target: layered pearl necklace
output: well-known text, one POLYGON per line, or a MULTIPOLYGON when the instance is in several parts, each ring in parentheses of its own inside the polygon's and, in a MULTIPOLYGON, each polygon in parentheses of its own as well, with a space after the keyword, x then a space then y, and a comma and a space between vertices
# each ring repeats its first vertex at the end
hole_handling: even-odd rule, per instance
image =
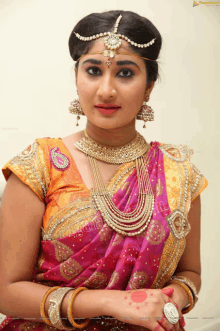
POLYGON ((147 169, 147 165, 149 162, 149 156, 145 157, 143 156, 150 148, 143 136, 142 136, 137 132, 136 137, 128 144, 118 147, 104 146, 99 144, 87 135, 86 129, 84 131, 84 136, 79 141, 74 144, 78 149, 85 153, 88 158, 88 161, 92 177, 93 187, 90 191, 90 194, 96 206, 96 209, 99 210, 103 218, 109 226, 117 232, 127 236, 134 236, 143 232, 147 227, 151 219, 154 207, 154 197, 147 169), (137 204, 134 210, 129 213, 120 211, 115 205, 112 200, 111 195, 107 189, 100 172, 96 159, 104 161, 108 163, 117 164, 121 164, 135 160, 136 164, 137 175, 139 191, 137 204))

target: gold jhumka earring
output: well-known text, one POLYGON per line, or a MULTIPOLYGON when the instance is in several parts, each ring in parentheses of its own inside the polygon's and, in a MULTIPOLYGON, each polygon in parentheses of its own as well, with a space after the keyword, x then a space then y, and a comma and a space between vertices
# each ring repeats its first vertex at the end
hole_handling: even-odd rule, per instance
MULTIPOLYGON (((130 43, 130 44, 139 48, 145 48, 151 46, 155 42, 156 38, 154 38, 146 44, 138 44, 131 40, 127 37, 123 35, 117 33, 118 28, 122 15, 117 18, 114 28, 114 32, 106 32, 87 37, 80 36, 79 34, 74 32, 77 38, 83 41, 89 41, 104 37, 104 42, 106 49, 102 52, 90 53, 84 54, 76 61, 79 61, 81 57, 85 56, 89 54, 93 55, 96 54, 101 54, 108 58, 106 63, 109 69, 112 63, 111 60, 115 55, 120 54, 128 55, 141 58, 146 60, 157 61, 148 58, 142 57, 138 55, 127 53, 117 51, 120 47, 122 43, 122 39, 130 43)), ((137 120, 143 120, 144 124, 143 128, 146 128, 145 121, 154 121, 154 112, 151 107, 146 104, 149 100, 149 96, 146 96, 141 108, 139 112, 136 117, 137 120)), ((79 99, 74 99, 70 104, 69 109, 69 113, 77 115, 77 121, 76 126, 78 126, 78 120, 80 119, 80 115, 85 115, 82 109, 80 104, 79 99)))

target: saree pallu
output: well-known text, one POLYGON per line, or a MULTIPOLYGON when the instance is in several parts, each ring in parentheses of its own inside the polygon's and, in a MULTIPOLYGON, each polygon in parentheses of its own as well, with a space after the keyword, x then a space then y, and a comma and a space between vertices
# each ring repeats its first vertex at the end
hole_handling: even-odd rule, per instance
MULTIPOLYGON (((173 274, 184 251, 186 241, 185 237, 191 228, 187 218, 191 203, 208 185, 207 180, 190 160, 194 152, 187 146, 157 143, 151 141, 149 150, 145 155, 149 154, 149 161, 145 168, 148 173, 155 200, 153 213, 147 228, 141 233, 134 236, 125 236, 112 229, 104 220, 100 212, 96 208, 71 155, 61 138, 47 138, 37 139, 20 153, 6 163, 2 170, 4 177, 8 179, 12 171, 45 202, 46 208, 43 218, 40 252, 34 272, 33 282, 52 287, 56 286, 77 288, 83 286, 89 289, 118 290, 126 291, 145 288, 150 289, 162 289, 173 274)), ((107 184, 113 202, 119 210, 130 213, 135 209, 138 199, 138 185, 135 161, 131 161, 120 166, 107 184)), ((15 319, 8 316, 1 324, 0 329, 20 331, 27 330, 57 330, 43 323, 30 321, 23 319, 15 319)), ((94 318, 83 330, 90 331, 113 330, 147 330, 128 323, 122 323, 115 319, 107 326, 102 324, 105 316, 100 319, 94 318)), ((80 324, 86 320, 75 320, 80 324)))

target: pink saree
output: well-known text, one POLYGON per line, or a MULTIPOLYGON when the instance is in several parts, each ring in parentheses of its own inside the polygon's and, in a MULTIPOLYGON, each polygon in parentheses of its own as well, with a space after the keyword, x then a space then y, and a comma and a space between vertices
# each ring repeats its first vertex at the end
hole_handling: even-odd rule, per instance
MULTIPOLYGON (((95 210, 89 198, 89 193, 82 189, 83 183, 79 177, 79 186, 81 190, 81 196, 77 195, 73 198, 70 180, 66 181, 65 172, 69 171, 74 162, 61 140, 44 138, 36 140, 34 146, 43 150, 50 177, 55 173, 61 176, 61 181, 56 176, 56 181, 47 185, 47 192, 42 195, 38 192, 50 208, 56 208, 61 198, 61 192, 56 197, 56 206, 52 204, 52 197, 63 190, 72 197, 54 212, 47 215, 49 220, 42 228, 41 249, 33 280, 33 282, 50 286, 72 287, 77 288, 82 286, 91 289, 120 290, 125 291, 144 288, 163 288, 174 272, 185 247, 185 237, 190 230, 190 224, 186 221, 193 193, 197 189, 197 196, 208 184, 207 180, 200 174, 195 188, 195 168, 191 166, 188 158, 178 165, 179 169, 175 168, 177 161, 171 158, 179 156, 179 150, 175 146, 170 147, 170 154, 166 156, 169 145, 164 145, 157 142, 150 142, 151 147, 149 151, 150 160, 146 168, 155 197, 154 211, 147 229, 140 234, 132 237, 122 235, 116 232, 105 223, 99 211, 95 210), (54 151, 55 145, 55 158, 61 165, 65 157, 70 161, 69 167, 61 171, 56 168, 49 157, 48 151, 54 151), (186 173, 178 170, 184 169, 188 171, 188 183, 183 182, 184 177, 177 177, 186 173), (180 194, 182 184, 186 192, 184 203, 180 194), (176 201, 172 200, 175 194, 176 201), (173 186, 175 181, 175 193, 173 186), (74 231, 71 227, 74 223, 74 231)), ((136 169, 133 161, 120 167, 108 184, 108 188, 113 192, 112 199, 114 203, 121 211, 130 212, 135 208, 138 196, 138 190, 136 169)), ((56 330, 44 323, 30 321, 22 319, 17 319, 7 316, 0 326, 5 331, 13 330, 18 331, 29 330, 56 330)), ((142 330, 133 325, 115 320, 105 319, 103 315, 100 319, 94 318, 83 330, 91 331, 112 330, 142 330), (103 321, 109 321, 110 326, 102 325, 103 321)), ((15 163, 15 159, 9 168, 8 163, 3 169, 11 169, 15 163)), ((8 178, 9 174, 4 170, 4 176, 8 178)), ((77 320, 75 321, 80 324, 86 320, 77 320)), ((15 166, 20 166, 18 161, 15 166)))

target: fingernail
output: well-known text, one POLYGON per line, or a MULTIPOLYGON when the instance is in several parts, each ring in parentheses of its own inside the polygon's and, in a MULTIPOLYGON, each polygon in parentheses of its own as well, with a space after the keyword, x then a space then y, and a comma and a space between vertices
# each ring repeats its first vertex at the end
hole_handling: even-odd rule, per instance
POLYGON ((171 295, 174 291, 174 289, 173 288, 170 288, 166 289, 162 289, 162 292, 167 295, 171 295))

